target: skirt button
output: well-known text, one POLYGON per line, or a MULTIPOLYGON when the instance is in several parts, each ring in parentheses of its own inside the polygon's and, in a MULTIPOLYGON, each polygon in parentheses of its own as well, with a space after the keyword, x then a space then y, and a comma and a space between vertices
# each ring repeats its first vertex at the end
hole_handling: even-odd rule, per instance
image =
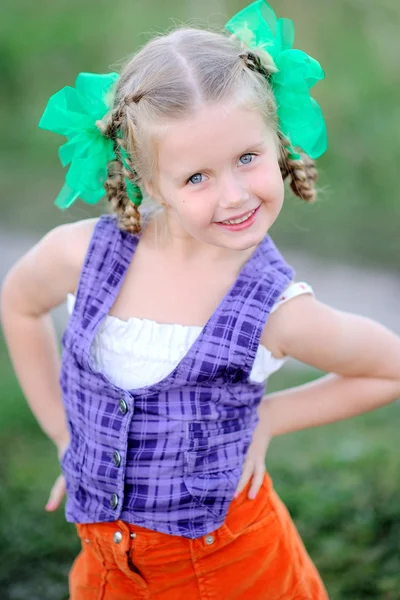
POLYGON ((118 544, 122 541, 122 537, 123 537, 121 532, 120 531, 116 531, 114 534, 113 539, 116 544, 118 544))
POLYGON ((205 543, 208 545, 210 545, 214 543, 215 539, 213 535, 207 535, 205 538, 205 543))

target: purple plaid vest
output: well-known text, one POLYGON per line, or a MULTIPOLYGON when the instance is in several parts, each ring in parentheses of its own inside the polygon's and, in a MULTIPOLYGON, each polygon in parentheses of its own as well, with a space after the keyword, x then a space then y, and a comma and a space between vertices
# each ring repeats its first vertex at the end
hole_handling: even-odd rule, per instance
POLYGON ((265 322, 277 298, 292 279, 293 271, 285 262, 268 235, 263 239, 242 269, 237 279, 183 359, 169 375, 158 383, 139 389, 127 390, 116 387, 102 373, 93 371, 90 358, 90 349, 97 327, 113 305, 138 242, 139 237, 118 230, 114 216, 103 216, 96 225, 83 266, 74 309, 63 337, 62 367, 60 380, 71 439, 61 464, 67 483, 67 521, 84 523, 122 520, 161 532, 192 538, 200 537, 218 528, 223 522, 240 476, 244 458, 257 422, 257 407, 265 391, 265 386, 248 381, 265 322))

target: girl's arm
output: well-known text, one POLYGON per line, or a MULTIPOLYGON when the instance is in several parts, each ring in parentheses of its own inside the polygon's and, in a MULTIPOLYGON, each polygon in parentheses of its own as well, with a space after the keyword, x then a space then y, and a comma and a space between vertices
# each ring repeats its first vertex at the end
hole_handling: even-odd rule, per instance
POLYGON ((259 405, 259 421, 248 450, 237 490, 238 495, 250 479, 249 499, 255 497, 262 483, 265 470, 265 455, 271 438, 286 433, 342 420, 382 406, 400 397, 400 338, 384 327, 369 319, 335 310, 317 301, 310 295, 303 295, 294 298, 283 305, 269 317, 260 342, 277 357, 290 356, 330 374, 310 383, 265 396, 259 405))
POLYGON ((58 379, 60 364, 57 342, 49 311, 64 302, 67 292, 75 292, 82 263, 94 224, 93 220, 58 227, 50 232, 11 269, 2 286, 0 301, 1 319, 6 340, 15 371, 22 389, 31 409, 43 430, 55 444, 61 454, 68 442, 68 434, 58 379))
POLYGON ((265 412, 269 423, 271 437, 289 432, 345 419, 382 406, 400 397, 400 338, 381 325, 367 318, 335 310, 319 302, 309 294, 292 299, 271 315, 263 334, 263 341, 275 355, 289 355, 307 364, 331 374, 311 383, 266 396, 260 406, 260 416, 265 412))

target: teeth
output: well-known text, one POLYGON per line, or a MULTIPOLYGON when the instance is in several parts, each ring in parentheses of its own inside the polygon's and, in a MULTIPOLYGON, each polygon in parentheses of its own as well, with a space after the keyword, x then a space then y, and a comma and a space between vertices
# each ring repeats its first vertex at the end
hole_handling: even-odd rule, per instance
POLYGON ((254 213, 256 209, 253 210, 242 217, 234 220, 229 220, 223 221, 220 223, 225 224, 237 224, 241 223, 245 221, 254 213))

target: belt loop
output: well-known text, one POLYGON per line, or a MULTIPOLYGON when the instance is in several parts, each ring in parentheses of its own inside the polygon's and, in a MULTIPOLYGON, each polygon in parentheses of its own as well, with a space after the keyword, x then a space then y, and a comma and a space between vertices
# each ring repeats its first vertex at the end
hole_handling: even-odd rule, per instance
POLYGON ((121 520, 117 520, 115 523, 116 527, 116 529, 120 529, 124 536, 125 537, 126 535, 129 539, 129 536, 130 530, 128 524, 121 520))

